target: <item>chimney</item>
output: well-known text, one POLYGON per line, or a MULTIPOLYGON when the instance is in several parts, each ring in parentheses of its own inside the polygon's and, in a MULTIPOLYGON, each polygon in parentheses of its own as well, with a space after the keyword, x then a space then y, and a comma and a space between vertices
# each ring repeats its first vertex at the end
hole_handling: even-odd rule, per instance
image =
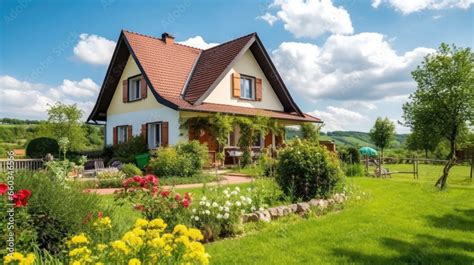
POLYGON ((166 33, 166 32, 162 34, 162 40, 167 44, 173 44, 174 42, 174 37, 168 33, 166 33))

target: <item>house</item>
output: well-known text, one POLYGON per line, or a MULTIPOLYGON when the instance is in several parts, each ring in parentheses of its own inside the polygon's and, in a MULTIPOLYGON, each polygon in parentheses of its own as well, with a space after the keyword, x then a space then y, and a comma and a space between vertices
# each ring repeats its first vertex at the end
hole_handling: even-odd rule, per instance
MULTIPOLYGON (((143 135, 150 149, 175 144, 180 140, 197 139, 208 144, 211 156, 215 153, 216 147, 212 138, 205 130, 199 135, 192 135, 180 126, 189 118, 225 113, 240 116, 266 116, 272 119, 276 119, 284 125, 296 125, 306 122, 321 123, 320 119, 303 113, 294 101, 256 33, 249 34, 206 50, 191 47, 176 43, 171 34, 163 33, 161 38, 144 35, 123 30, 119 38, 96 103, 88 119, 89 123, 106 124, 105 141, 107 145, 121 143, 136 135, 143 135)), ((255 148, 282 145, 284 136, 270 135, 258 135, 255 148)), ((234 149, 239 136, 237 127, 235 132, 230 136, 228 150, 234 149)))

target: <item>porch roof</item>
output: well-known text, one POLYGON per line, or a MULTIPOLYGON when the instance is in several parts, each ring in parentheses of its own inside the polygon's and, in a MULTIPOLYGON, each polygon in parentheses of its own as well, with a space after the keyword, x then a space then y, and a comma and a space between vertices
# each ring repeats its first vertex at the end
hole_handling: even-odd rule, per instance
POLYGON ((195 112, 222 113, 233 114, 237 115, 250 116, 258 116, 256 115, 264 116, 272 118, 285 120, 305 122, 322 123, 320 119, 304 113, 304 118, 295 112, 290 113, 272 110, 252 108, 220 104, 210 103, 203 103, 200 105, 194 105, 180 106, 179 110, 183 110, 195 112))

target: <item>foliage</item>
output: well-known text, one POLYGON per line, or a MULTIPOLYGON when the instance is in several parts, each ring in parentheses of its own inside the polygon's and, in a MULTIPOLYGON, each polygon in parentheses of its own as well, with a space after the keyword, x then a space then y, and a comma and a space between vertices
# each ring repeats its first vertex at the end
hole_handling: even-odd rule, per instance
POLYGON ((123 163, 131 163, 135 162, 135 157, 141 154, 148 152, 148 147, 142 136, 134 136, 128 141, 114 145, 112 148, 113 155, 113 159, 117 159, 123 163))
POLYGON ((125 175, 127 177, 131 177, 137 175, 142 175, 142 173, 141 169, 136 166, 135 164, 131 163, 125 163, 127 164, 123 164, 121 170, 125 175))
POLYGON ((45 137, 40 137, 34 139, 29 142, 26 148, 26 155, 31 158, 43 158, 49 153, 55 156, 59 155, 59 146, 57 140, 51 138, 45 137))
POLYGON ((116 179, 121 181, 127 177, 129 177, 123 171, 119 170, 116 168, 106 168, 97 173, 97 178, 99 181, 103 180, 107 180, 116 179))
POLYGON ((406 147, 410 150, 415 151, 421 150, 425 152, 425 158, 428 158, 428 152, 432 152, 435 151, 439 144, 441 139, 439 135, 428 129, 424 129, 418 128, 415 130, 407 137, 406 143, 406 147))
MULTIPOLYGON (((108 217, 101 217, 93 222, 97 224, 96 229, 89 234, 79 233, 69 238, 66 244, 69 249, 68 255, 70 264, 129 264, 133 265, 146 264, 208 264, 209 260, 209 256, 205 251, 204 247, 199 241, 203 236, 199 230, 179 224, 175 226, 170 233, 165 233, 165 229, 171 225, 167 224, 163 219, 157 218, 150 221, 143 219, 137 219, 133 227, 120 238, 110 239, 108 240, 104 239, 109 233, 113 221, 108 217)), ((113 238, 110 234, 107 238, 113 238)))
POLYGON ((448 161, 445 166, 443 173, 436 183, 440 188, 444 188, 451 168, 456 163, 456 155, 455 153, 460 136, 469 124, 474 124, 474 53, 468 48, 462 49, 442 43, 437 52, 426 56, 423 62, 412 73, 413 78, 417 83, 417 89, 414 93, 410 95, 410 102, 405 103, 403 107, 405 123, 415 132, 422 130, 429 130, 431 136, 443 138, 449 141, 449 150, 448 161))
POLYGON ((324 148, 314 144, 303 142, 299 140, 295 141, 280 151, 279 156, 279 160, 277 166, 277 181, 284 193, 288 196, 292 197, 292 200, 309 200, 315 197, 327 197, 332 193, 341 177, 341 170, 339 166, 339 160, 331 154, 324 148))
POLYGON ((69 139, 70 143, 70 149, 77 151, 81 150, 85 147, 84 143, 86 142, 86 131, 82 122, 81 119, 83 115, 83 111, 78 108, 76 104, 70 105, 64 104, 60 102, 56 102, 54 105, 50 105, 47 111, 48 113, 48 120, 44 123, 40 123, 40 134, 56 139, 65 138, 69 139))
POLYGON ((347 176, 364 176, 365 174, 365 170, 363 165, 359 163, 354 163, 356 164, 345 164, 344 169, 346 177, 347 176))
POLYGON ((179 224, 186 220, 187 213, 186 208, 188 208, 192 200, 190 194, 186 193, 182 196, 173 190, 165 189, 160 188, 158 178, 153 175, 148 175, 143 177, 137 176, 123 180, 123 186, 124 190, 116 195, 116 200, 121 204, 126 202, 131 203, 146 219, 153 219, 159 216, 165 220, 168 224, 173 225, 179 224))
POLYGON ((200 172, 203 166, 208 161, 208 156, 207 147, 196 141, 189 141, 191 142, 178 144, 176 147, 171 147, 159 148, 155 153, 155 158, 152 158, 149 165, 153 170, 156 175, 166 177, 190 177, 200 172))
POLYGON ((361 162, 359 150, 353 147, 348 147, 346 150, 342 149, 340 152, 341 158, 345 163, 356 164, 357 164, 361 162))
POLYGON ((389 146, 395 135, 395 126, 387 117, 384 119, 378 117, 372 129, 370 130, 369 135, 371 140, 375 145, 381 149, 381 154, 383 158, 383 153, 385 148, 389 147, 389 146))
POLYGON ((236 122, 240 128, 240 137, 238 143, 238 145, 243 153, 239 163, 244 167, 252 163, 251 151, 251 147, 258 133, 264 135, 269 131, 268 127, 269 119, 266 117, 260 116, 256 116, 251 118, 243 117, 236 118, 236 122))
POLYGON ((227 143, 229 133, 230 133, 234 130, 233 121, 233 117, 229 115, 224 115, 220 113, 216 113, 218 114, 213 115, 210 121, 211 125, 211 129, 216 140, 218 144, 218 159, 223 162, 224 157, 225 159, 224 148, 227 143))
POLYGON ((41 247, 53 253, 57 253, 61 251, 62 239, 72 233, 84 230, 83 220, 89 212, 98 212, 101 208, 101 201, 98 195, 84 193, 81 187, 74 185, 63 186, 54 181, 49 172, 19 172, 15 179, 15 185, 31 191, 31 197, 28 204, 27 210, 37 234, 37 244, 41 247))
POLYGON ((300 129, 301 127, 301 138, 308 141, 316 143, 320 142, 319 141, 319 133, 320 127, 315 126, 313 123, 302 123, 300 129))

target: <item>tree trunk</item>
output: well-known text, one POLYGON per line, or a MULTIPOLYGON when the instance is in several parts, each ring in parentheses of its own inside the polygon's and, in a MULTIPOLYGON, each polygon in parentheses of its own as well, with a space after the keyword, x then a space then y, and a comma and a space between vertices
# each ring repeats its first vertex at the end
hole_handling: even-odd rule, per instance
POLYGON ((453 140, 450 143, 450 152, 448 157, 448 161, 444 167, 443 172, 443 173, 436 183, 435 186, 441 188, 439 189, 444 189, 446 185, 447 179, 449 174, 449 170, 455 165, 456 161, 456 142, 457 141, 453 140))

